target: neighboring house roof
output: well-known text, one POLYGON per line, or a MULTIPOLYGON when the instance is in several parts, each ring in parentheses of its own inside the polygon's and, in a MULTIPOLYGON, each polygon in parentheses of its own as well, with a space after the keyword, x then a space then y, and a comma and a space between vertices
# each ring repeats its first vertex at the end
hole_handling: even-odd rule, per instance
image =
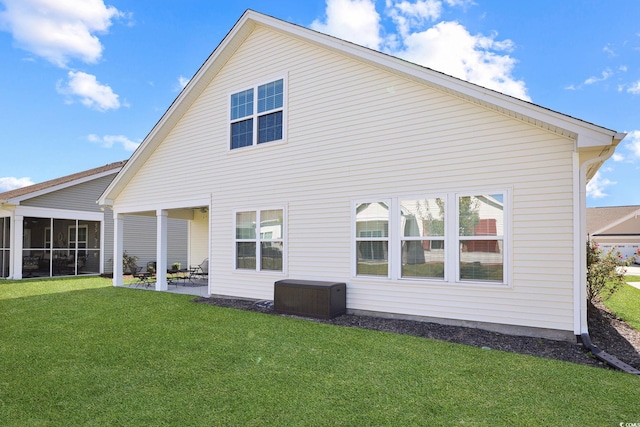
MULTIPOLYGON (((587 208, 587 233, 590 235, 602 234, 609 229, 614 227, 636 216, 640 216, 640 206, 636 205, 632 206, 602 207, 591 208, 587 208)), ((640 235, 640 230, 637 231, 640 235)))
MULTIPOLYGON (((157 123, 120 172, 100 197, 99 203, 111 205, 128 181, 146 161, 200 95, 255 28, 260 26, 346 56, 421 84, 555 133, 576 140, 576 149, 591 149, 596 151, 598 156, 612 154, 616 146, 625 135, 498 92, 395 57, 253 11, 247 10, 200 68, 157 123)), ((594 175, 602 162, 590 165, 586 173, 588 179, 594 175)))
POLYGON ((47 181, 16 189, 0 193, 0 204, 19 204, 21 201, 62 189, 74 185, 104 176, 117 173, 126 163, 126 160, 113 163, 47 181))

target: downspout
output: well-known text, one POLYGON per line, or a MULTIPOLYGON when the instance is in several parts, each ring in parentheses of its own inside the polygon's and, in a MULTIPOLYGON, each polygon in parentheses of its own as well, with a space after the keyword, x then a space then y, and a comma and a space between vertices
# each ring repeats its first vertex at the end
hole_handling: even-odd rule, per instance
MULTIPOLYGON (((573 181, 579 186, 578 191, 574 191, 574 206, 578 211, 578 216, 575 220, 574 242, 579 249, 577 258, 574 262, 574 284, 574 300, 575 308, 579 310, 578 319, 579 334, 584 347, 594 355, 597 359, 606 364, 622 371, 640 376, 640 371, 600 349, 592 343, 589 335, 587 309, 586 280, 587 273, 586 268, 586 174, 587 168, 593 164, 607 160, 615 150, 615 145, 609 150, 605 151, 597 157, 586 161, 580 166, 578 179, 573 181)), ((579 160, 579 155, 576 151, 575 157, 579 160)))

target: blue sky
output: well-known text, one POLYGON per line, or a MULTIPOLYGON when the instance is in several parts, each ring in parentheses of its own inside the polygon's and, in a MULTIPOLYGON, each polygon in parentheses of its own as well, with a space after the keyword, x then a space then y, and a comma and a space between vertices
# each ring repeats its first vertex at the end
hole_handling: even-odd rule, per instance
POLYGON ((474 0, 283 0, 230 2, 213 0, 0 0, 0 147, 1 153, 0 192, 128 158, 186 84, 247 8, 389 53, 607 128, 629 133, 612 158, 606 162, 588 187, 588 206, 640 205, 640 2, 636 0, 544 0, 532 1, 474 0))

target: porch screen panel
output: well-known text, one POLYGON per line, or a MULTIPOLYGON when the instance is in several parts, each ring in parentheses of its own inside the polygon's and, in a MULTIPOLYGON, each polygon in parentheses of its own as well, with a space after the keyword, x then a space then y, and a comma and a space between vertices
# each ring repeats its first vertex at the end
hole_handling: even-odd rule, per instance
POLYGON ((51 218, 29 217, 23 218, 23 242, 22 265, 22 277, 49 277, 50 273, 51 247, 50 249, 51 235, 51 218))
POLYGON ((0 220, 0 277, 5 278, 9 276, 10 250, 10 227, 11 219, 7 217, 2 217, 0 220))
POLYGON ((75 266, 76 260, 75 239, 70 230, 76 225, 76 221, 69 219, 53 219, 52 241, 51 245, 53 249, 52 266, 52 272, 53 276, 60 276, 75 275, 76 270, 75 266))
POLYGON ((77 274, 100 274, 101 247, 100 234, 100 222, 96 221, 91 221, 79 220, 78 223, 77 233, 71 232, 77 235, 77 242, 74 242, 77 252, 77 274))

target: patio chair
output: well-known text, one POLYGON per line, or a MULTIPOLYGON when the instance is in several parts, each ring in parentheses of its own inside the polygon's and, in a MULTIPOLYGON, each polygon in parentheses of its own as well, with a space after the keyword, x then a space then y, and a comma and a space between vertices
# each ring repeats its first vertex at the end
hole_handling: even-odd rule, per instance
POLYGON ((39 266, 40 258, 36 256, 27 256, 23 257, 23 272, 25 272, 28 274, 24 277, 32 277, 34 272, 38 270, 39 266))
POLYGON ((142 271, 142 267, 137 266, 134 263, 131 267, 132 277, 133 275, 134 280, 131 284, 131 286, 137 286, 135 287, 143 286, 148 287, 155 283, 155 270, 150 272, 147 268, 147 271, 142 271))
POLYGON ((189 280, 196 279, 200 279, 204 280, 208 278, 209 262, 208 258, 201 263, 195 267, 190 267, 189 280))

